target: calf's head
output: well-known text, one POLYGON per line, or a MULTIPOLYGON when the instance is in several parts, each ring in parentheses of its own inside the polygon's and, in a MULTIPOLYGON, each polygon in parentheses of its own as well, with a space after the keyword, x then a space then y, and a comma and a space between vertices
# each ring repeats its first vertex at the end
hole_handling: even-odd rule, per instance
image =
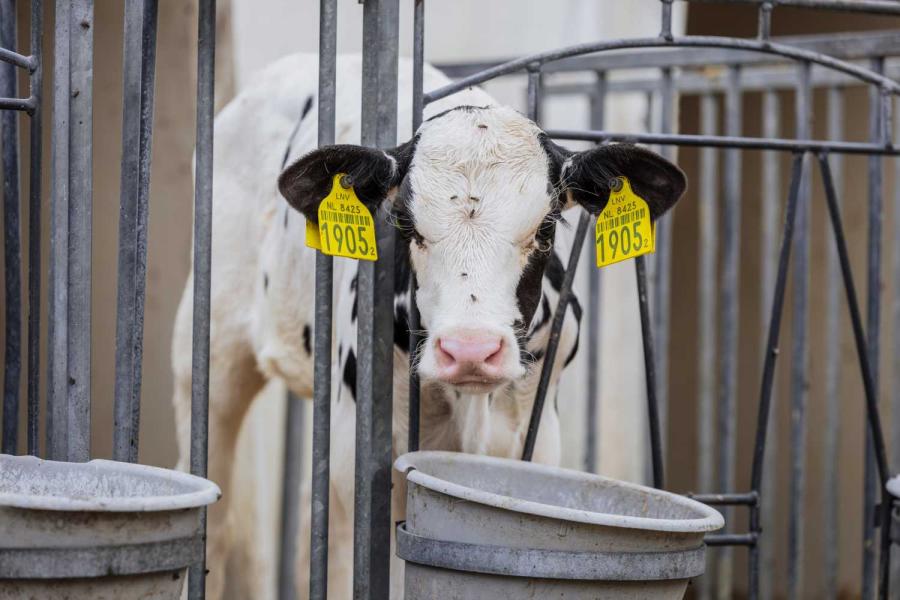
POLYGON ((311 152, 286 169, 279 179, 279 188, 287 201, 315 223, 318 204, 329 193, 335 173, 348 173, 359 199, 373 211, 387 199, 395 216, 418 283, 417 298, 423 324, 428 333, 418 365, 421 378, 438 380, 466 392, 484 393, 523 375, 526 369, 520 346, 532 323, 541 295, 541 281, 550 255, 560 211, 576 202, 595 215, 605 207, 615 176, 628 176, 634 191, 648 202, 652 219, 658 218, 680 198, 686 186, 684 174, 674 165, 644 148, 622 144, 601 146, 582 152, 573 152, 552 143, 536 124, 508 107, 458 107, 425 121, 411 141, 386 151, 349 145, 330 146, 311 152))

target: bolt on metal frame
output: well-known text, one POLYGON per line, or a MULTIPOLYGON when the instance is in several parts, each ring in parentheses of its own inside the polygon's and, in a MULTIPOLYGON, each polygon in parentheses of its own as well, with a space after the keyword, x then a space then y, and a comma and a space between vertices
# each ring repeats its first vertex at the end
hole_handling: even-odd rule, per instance
MULTIPOLYGON (((539 121, 541 100, 550 92, 542 74, 555 68, 598 72, 591 131, 548 131, 553 138, 596 142, 633 141, 665 147, 700 146, 708 166, 717 160, 713 148, 725 148, 727 232, 738 233, 739 151, 751 148, 794 156, 778 260, 770 262, 760 294, 770 305, 750 492, 734 490, 733 460, 721 462, 723 493, 694 495, 709 504, 749 508, 750 530, 708 536, 709 545, 750 547, 749 591, 752 598, 759 597, 761 522, 765 515, 767 433, 780 328, 792 251, 795 291, 807 281, 809 182, 815 164, 820 172, 836 248, 830 266, 844 283, 865 392, 873 480, 881 484, 879 505, 870 486, 865 504, 880 527, 879 597, 888 598, 890 500, 882 487, 889 473, 877 399, 880 311, 882 161, 870 158, 867 326, 863 325, 838 203, 839 155, 897 156, 900 152, 891 142, 891 101, 900 91, 876 49, 880 40, 868 40, 845 58, 876 57, 870 68, 829 56, 827 39, 807 48, 769 39, 773 9, 786 5, 900 15, 899 5, 881 0, 729 0, 758 5, 759 40, 703 36, 674 37, 671 30, 671 0, 661 0, 661 31, 659 37, 578 45, 489 66, 439 90, 423 93, 424 0, 414 1, 414 127, 421 123, 422 108, 428 103, 475 84, 524 70, 528 78, 528 114, 539 121), (802 123, 810 120, 811 65, 827 68, 833 89, 849 80, 868 85, 872 91, 872 129, 870 142, 841 142, 837 124, 826 141, 812 140, 808 126, 793 140, 780 138, 774 114, 766 123, 763 138, 741 137, 739 114, 746 56, 765 56, 797 63, 801 76, 796 110, 802 123), (653 53, 605 54, 610 50, 665 49, 668 59, 661 67, 663 117, 659 133, 635 135, 603 131, 602 100, 617 84, 604 78, 616 65, 636 67, 653 53), (732 66, 722 87, 705 89, 705 126, 701 135, 673 134, 671 105, 684 84, 672 69, 716 60, 732 66), (726 136, 714 135, 714 103, 706 98, 717 89, 726 90, 726 136), (739 53, 745 58, 728 61, 726 53, 739 53)), ((90 272, 91 164, 93 1, 57 0, 54 39, 48 365, 47 456, 57 459, 79 461, 90 459, 90 272)), ((121 460, 137 460, 147 225, 155 56, 157 0, 128 0, 125 11, 123 140, 115 404, 115 457, 121 460)), ((3 451, 15 451, 21 343, 18 135, 14 110, 26 112, 31 118, 28 309, 28 451, 38 454, 38 407, 40 272, 41 70, 42 2, 31 0, 31 55, 16 53, 14 0, 0 0, 0 107, 3 111, 4 225, 6 231, 7 349, 3 409, 3 451), (30 97, 17 97, 16 69, 30 73, 30 97)), ((390 516, 392 329, 393 271, 391 261, 360 265, 360 302, 354 584, 357 598, 381 598, 387 593, 390 516)), ((196 174, 194 236, 194 303, 191 472, 206 475, 208 406, 215 0, 199 0, 196 174)), ((317 257, 316 291, 311 598, 326 598, 327 570, 332 274, 330 257, 317 257)), ((399 0, 366 0, 364 10, 363 144, 383 147, 395 144, 399 0)), ((635 260, 647 379, 649 427, 654 486, 665 486, 662 435, 665 423, 665 395, 655 378, 666 379, 668 267, 658 260, 650 287, 645 259, 635 260)), ((319 144, 333 143, 336 46, 336 0, 321 0, 319 144)), ((808 330, 795 320, 792 352, 797 359, 791 396, 799 411, 793 440, 802 439, 808 330)), ((548 358, 556 351, 562 319, 591 217, 582 213, 554 321, 548 358)), ((734 435, 734 339, 727 339, 718 372, 722 379, 720 429, 734 435)), ((739 317, 736 290, 724 290, 720 298, 706 289, 706 306, 720 311, 720 324, 733 327, 739 317)), ((533 448, 550 374, 543 372, 525 445, 525 459, 533 448)), ((189 598, 204 598, 205 557, 200 553, 189 577, 189 598)), ((418 447, 418 382, 411 372, 410 449, 418 447)), ((725 277, 736 283, 738 242, 736 234, 725 259, 725 277)), ((378 236, 386 257, 393 254, 393 232, 383 219, 378 236)), ((411 349, 420 343, 413 299, 411 349)), ((769 225, 777 219, 777 201, 764 206, 769 225)), ((866 573, 875 574, 875 552, 865 555, 866 573)), ((791 588, 797 594, 803 579, 794 566, 791 588)), ((805 294, 794 294, 795 310, 806 311, 805 294)), ((600 279, 592 282, 591 307, 596 308, 600 279)), ((875 597, 874 578, 867 578, 865 597, 875 597)), ((828 321, 836 323, 837 300, 831 299, 828 321)), ((802 471, 797 471, 796 497, 802 495, 802 471)), ((706 195, 704 215, 717 209, 706 195)), ((900 244, 894 250, 895 267, 900 265, 900 244)), ((703 469, 711 487, 712 463, 703 469)), ((836 391, 828 397, 835 412, 836 391)), ((671 237, 662 226, 661 242, 671 237)))

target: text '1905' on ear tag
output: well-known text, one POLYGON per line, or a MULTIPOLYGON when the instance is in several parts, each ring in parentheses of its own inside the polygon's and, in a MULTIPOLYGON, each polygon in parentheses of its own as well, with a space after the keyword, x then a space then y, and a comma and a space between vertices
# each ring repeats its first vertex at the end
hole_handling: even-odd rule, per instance
POLYGON ((632 191, 629 180, 625 177, 619 177, 615 179, 616 185, 612 187, 607 205, 597 218, 595 236, 597 259, 597 267, 603 267, 655 251, 655 228, 651 220, 649 208, 646 201, 632 191))
POLYGON ((378 259, 374 221, 368 208, 358 199, 352 186, 346 188, 340 183, 345 174, 334 175, 331 192, 321 202, 318 209, 318 230, 307 221, 306 245, 320 249, 324 254, 355 259, 374 261, 378 259))

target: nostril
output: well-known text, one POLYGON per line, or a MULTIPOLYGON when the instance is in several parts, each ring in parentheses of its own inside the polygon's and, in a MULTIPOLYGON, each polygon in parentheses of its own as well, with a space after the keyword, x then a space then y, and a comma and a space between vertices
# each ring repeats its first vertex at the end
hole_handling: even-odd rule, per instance
POLYGON ((491 354, 485 358, 484 363, 492 366, 497 366, 501 365, 504 346, 502 339, 497 345, 496 350, 491 354))
POLYGON ((435 351, 437 358, 438 364, 442 366, 449 366, 455 363, 456 360, 451 350, 447 348, 453 346, 448 344, 445 348, 445 339, 439 339, 436 344, 435 351))

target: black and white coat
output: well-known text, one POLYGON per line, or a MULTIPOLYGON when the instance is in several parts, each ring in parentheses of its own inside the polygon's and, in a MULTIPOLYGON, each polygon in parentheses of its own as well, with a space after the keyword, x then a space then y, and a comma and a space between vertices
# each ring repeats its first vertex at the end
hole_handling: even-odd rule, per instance
MULTIPOLYGON (((336 172, 350 172, 361 200, 372 207, 389 197, 407 256, 396 265, 393 441, 396 455, 405 451, 408 425, 408 287, 410 268, 416 271, 422 323, 428 333, 418 364, 423 382, 421 440, 422 449, 443 449, 510 457, 520 457, 571 237, 571 229, 559 223, 561 211, 577 203, 597 213, 606 201, 610 176, 627 175, 658 217, 682 194, 685 180, 678 169, 644 150, 614 146, 576 154, 552 144, 534 123, 474 88, 430 105, 415 138, 401 126, 411 122, 411 64, 401 61, 399 124, 406 143, 386 152, 346 145, 317 150, 317 57, 294 54, 270 66, 217 116, 215 130, 209 475, 226 492, 209 519, 208 598, 219 599, 224 587, 223 565, 232 541, 226 517, 237 433, 253 397, 269 379, 281 378, 298 397, 311 397, 313 381, 312 337, 315 253, 305 246, 305 218, 315 219, 315 211, 336 172), (489 383, 454 383, 442 372, 439 340, 459 330, 491 330, 506 351, 497 355, 489 383)), ((355 261, 336 258, 331 463, 331 532, 329 598, 351 598, 357 293, 355 261)), ((560 458, 560 429, 554 398, 560 372, 576 352, 581 308, 576 298, 567 313, 533 459, 555 465, 560 458)), ((188 280, 176 320, 173 348, 176 414, 183 468, 188 464, 192 282, 188 280)), ((338 58, 336 142, 343 145, 359 141, 361 61, 350 56, 338 58)), ((309 508, 304 507, 298 566, 299 594, 307 594, 309 508)), ((425 87, 432 90, 449 82, 442 74, 426 65, 425 87)), ((395 487, 394 520, 402 519, 403 488, 395 487)), ((399 569, 394 568, 394 591, 401 593, 399 569)))

